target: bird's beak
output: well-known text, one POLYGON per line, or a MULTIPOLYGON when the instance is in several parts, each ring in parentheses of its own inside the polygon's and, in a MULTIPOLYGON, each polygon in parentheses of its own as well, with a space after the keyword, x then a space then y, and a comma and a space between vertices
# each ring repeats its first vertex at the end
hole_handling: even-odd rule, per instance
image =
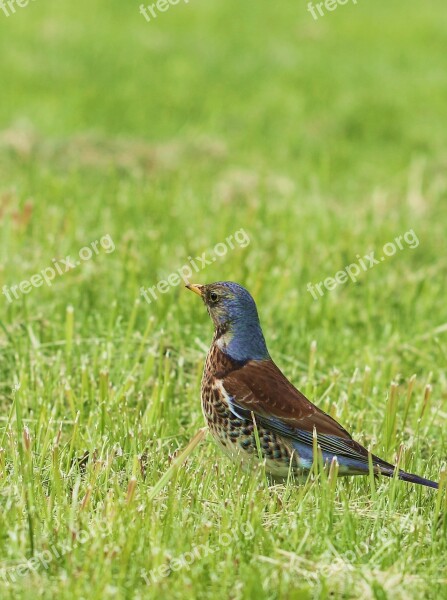
POLYGON ((190 284, 188 281, 185 285, 185 287, 196 294, 200 296, 202 296, 203 285, 195 284, 190 284))

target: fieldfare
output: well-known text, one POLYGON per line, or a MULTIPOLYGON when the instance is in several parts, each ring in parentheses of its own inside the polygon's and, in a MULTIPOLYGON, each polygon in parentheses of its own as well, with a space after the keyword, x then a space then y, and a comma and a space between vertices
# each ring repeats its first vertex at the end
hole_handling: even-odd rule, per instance
MULTIPOLYGON (((314 433, 326 466, 336 457, 339 475, 364 475, 369 473, 369 458, 367 449, 355 441, 339 423, 308 400, 285 376, 272 360, 267 349, 254 300, 246 289, 234 282, 217 282, 208 285, 186 284, 187 288, 201 296, 214 324, 214 337, 206 359, 201 388, 202 407, 209 429, 219 445, 232 459, 244 462, 250 461, 261 452, 267 472, 275 478, 286 478, 291 470, 298 477, 305 476, 312 469, 314 433)), ((397 468, 376 456, 371 456, 374 473, 392 477, 397 468)), ((437 489, 437 483, 399 469, 396 475, 399 479, 437 489)))

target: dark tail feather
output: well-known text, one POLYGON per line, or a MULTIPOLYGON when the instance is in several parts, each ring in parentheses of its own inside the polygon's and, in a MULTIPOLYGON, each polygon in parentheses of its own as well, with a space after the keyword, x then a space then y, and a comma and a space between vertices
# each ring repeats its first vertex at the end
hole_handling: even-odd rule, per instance
MULTIPOLYGON (((425 478, 406 472, 402 470, 399 470, 398 477, 401 480, 421 485, 435 489, 439 489, 439 484, 425 478)), ((373 455, 373 459, 376 463, 376 467, 379 473, 388 477, 393 477, 395 472, 395 467, 391 464, 373 455)))
POLYGON ((399 479, 409 482, 419 484, 428 487, 436 489, 440 488, 438 483, 416 475, 408 473, 404 471, 399 471, 399 479))
MULTIPOLYGON (((419 476, 400 470, 398 476, 399 479, 405 481, 421 485, 432 488, 437 489, 439 488, 439 484, 435 482, 419 476)), ((382 471, 382 475, 383 474, 389 477, 393 477, 394 473, 392 472, 386 472, 382 471)))

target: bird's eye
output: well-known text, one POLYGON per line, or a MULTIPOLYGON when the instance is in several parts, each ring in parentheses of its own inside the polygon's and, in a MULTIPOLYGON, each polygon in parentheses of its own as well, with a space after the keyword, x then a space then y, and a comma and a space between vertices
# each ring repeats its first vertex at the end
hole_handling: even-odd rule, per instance
POLYGON ((217 293, 215 292, 211 292, 209 297, 211 302, 216 303, 218 301, 219 297, 217 293))

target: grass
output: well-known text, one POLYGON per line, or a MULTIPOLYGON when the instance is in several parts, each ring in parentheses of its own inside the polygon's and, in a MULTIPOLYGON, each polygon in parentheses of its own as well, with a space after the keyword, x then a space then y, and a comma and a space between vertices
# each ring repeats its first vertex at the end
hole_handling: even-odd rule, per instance
POLYGON ((227 461, 209 438, 201 438, 200 376, 212 328, 202 304, 178 285, 149 304, 140 297, 140 286, 152 286, 242 228, 250 238, 249 246, 234 248, 195 276, 198 282, 229 279, 243 283, 255 295, 271 355, 293 381, 379 455, 415 473, 438 480, 445 473, 447 398, 447 329, 445 231, 447 225, 445 126, 447 119, 445 35, 441 1, 348 4, 314 22, 303 4, 196 0, 174 7, 148 24, 138 12, 138 3, 81 0, 72 4, 36 1, 7 18, 0 13, 0 82, 0 287, 15 285, 109 234, 115 251, 100 250, 88 261, 9 303, 4 295, 0 304, 1 499, 0 524, 0 593, 2 598, 300 598, 439 598, 445 592, 447 539, 446 494, 392 480, 342 479, 316 472, 307 485, 267 485, 261 469, 246 474, 227 461), (413 229, 419 245, 405 248, 315 301, 305 287, 322 281, 374 250, 379 257, 384 245, 413 229))

